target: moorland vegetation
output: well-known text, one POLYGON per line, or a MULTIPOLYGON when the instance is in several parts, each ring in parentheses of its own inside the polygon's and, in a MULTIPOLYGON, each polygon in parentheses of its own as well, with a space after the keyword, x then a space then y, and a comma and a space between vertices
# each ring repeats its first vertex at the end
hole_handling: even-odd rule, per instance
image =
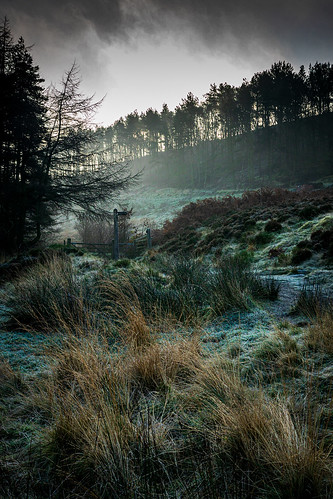
MULTIPOLYGON (((325 290, 313 286, 300 289, 286 316, 270 316, 266 326, 261 325, 257 315, 279 300, 281 283, 256 271, 256 257, 266 251, 266 265, 271 263, 267 241, 245 242, 251 248, 243 249, 224 235, 220 247, 207 244, 161 250, 162 246, 134 259, 123 258, 117 262, 87 254, 81 256, 54 249, 41 252, 31 267, 8 277, 2 288, 2 319, 1 402, 1 494, 6 497, 198 497, 327 498, 333 493, 332 458, 332 300, 325 290), (246 317, 255 317, 252 328, 238 325, 246 317)), ((232 205, 235 225, 250 210, 256 222, 274 238, 282 234, 291 215, 295 224, 308 224, 309 244, 322 241, 311 257, 316 267, 329 270, 331 263, 330 247, 322 234, 330 230, 331 192, 327 190, 318 193, 259 192, 245 193, 241 199, 209 200, 188 206, 159 233, 161 244, 168 244, 170 234, 179 236, 190 219, 205 241, 205 229, 216 232, 220 214, 226 219, 232 205), (316 226, 321 236, 311 237, 311 230, 316 226)), ((282 265, 295 273, 300 265, 292 261, 292 252, 282 265)))

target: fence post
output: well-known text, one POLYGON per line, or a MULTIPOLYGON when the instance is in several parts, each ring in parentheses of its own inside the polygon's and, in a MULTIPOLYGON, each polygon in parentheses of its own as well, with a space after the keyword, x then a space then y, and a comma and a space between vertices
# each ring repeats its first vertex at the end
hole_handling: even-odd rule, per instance
POLYGON ((119 259, 119 237, 118 218, 118 213, 117 209, 114 209, 113 214, 114 212, 114 259, 117 260, 119 259))
POLYGON ((146 232, 147 236, 147 243, 148 249, 151 249, 152 247, 151 230, 150 228, 147 228, 146 232))
POLYGON ((71 246, 71 238, 67 238, 67 247, 71 246))

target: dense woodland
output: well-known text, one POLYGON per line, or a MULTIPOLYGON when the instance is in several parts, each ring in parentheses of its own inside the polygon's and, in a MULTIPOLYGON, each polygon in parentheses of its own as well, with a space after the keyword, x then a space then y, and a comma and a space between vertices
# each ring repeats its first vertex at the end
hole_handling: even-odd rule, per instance
POLYGON ((150 108, 144 113, 133 112, 117 121, 110 127, 99 130, 103 138, 104 147, 110 149, 113 161, 124 157, 133 160, 138 169, 146 168, 146 181, 162 185, 204 187, 215 185, 233 187, 260 186, 274 183, 288 185, 312 181, 332 173, 333 156, 332 133, 333 66, 328 62, 310 65, 307 73, 303 65, 297 73, 289 62, 279 61, 269 69, 255 74, 250 81, 244 80, 241 86, 237 87, 224 83, 212 85, 201 101, 190 92, 172 112, 165 103, 161 112, 150 108))
POLYGON ((39 76, 39 67, 35 66, 29 49, 22 38, 14 42, 7 19, 0 27, 0 251, 21 250, 38 242, 43 231, 53 227, 56 214, 68 212, 79 214, 85 213, 93 217, 107 216, 102 203, 111 198, 114 192, 126 186, 131 177, 125 164, 117 165, 112 164, 101 148, 93 129, 92 118, 99 104, 79 92, 80 81, 75 63, 65 74, 60 86, 45 88, 43 79, 39 76))

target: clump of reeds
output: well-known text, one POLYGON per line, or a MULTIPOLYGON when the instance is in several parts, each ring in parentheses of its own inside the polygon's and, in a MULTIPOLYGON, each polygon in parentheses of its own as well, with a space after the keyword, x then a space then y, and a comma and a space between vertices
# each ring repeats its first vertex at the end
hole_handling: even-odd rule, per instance
POLYGON ((191 339, 181 339, 159 343, 155 342, 147 347, 142 349, 126 352, 123 357, 124 374, 127 379, 145 393, 152 391, 162 391, 170 388, 174 384, 181 385, 192 380, 195 370, 201 362, 199 344, 197 338, 191 339))
POLYGON ((225 257, 219 260, 217 266, 211 272, 209 282, 211 289, 210 295, 211 299, 211 305, 216 315, 220 315, 230 309, 249 309, 255 299, 276 299, 279 292, 279 284, 271 279, 261 279, 250 269, 248 261, 240 255, 230 257, 225 257))
POLYGON ((241 381, 238 371, 222 365, 213 365, 198 372, 197 387, 204 417, 201 430, 206 432, 214 452, 225 456, 245 471, 250 470, 254 480, 258 480, 257 485, 277 497, 324 497, 328 489, 332 490, 332 464, 331 451, 321 434, 320 421, 317 411, 309 407, 305 407, 303 414, 293 414, 287 403, 281 398, 271 399, 266 396, 263 387, 251 388, 241 381))
POLYGON ((61 473, 65 491, 68 479, 80 482, 79 491, 89 488, 100 497, 131 497, 162 493, 177 474, 177 446, 172 435, 172 416, 166 409, 156 410, 150 401, 153 393, 162 398, 160 403, 163 407, 168 396, 167 387, 171 388, 172 384, 183 382, 183 378, 193 376, 196 361, 199 357, 195 343, 181 341, 172 345, 156 345, 136 346, 131 341, 123 353, 111 352, 107 341, 95 336, 83 338, 71 337, 53 353, 54 365, 45 391, 45 384, 34 396, 34 404, 46 413, 45 398, 48 399, 50 424, 40 443, 42 454, 52 465, 52 475, 61 473))
POLYGON ((317 314, 312 324, 308 328, 306 332, 305 339, 308 346, 313 349, 329 355, 333 353, 333 307, 331 307, 317 314))
POLYGON ((49 258, 43 263, 38 263, 17 279, 12 282, 6 297, 6 304, 10 309, 11 323, 17 327, 35 329, 41 331, 52 332, 57 325, 59 320, 59 314, 63 317, 76 315, 83 315, 81 310, 83 303, 83 298, 87 290, 83 288, 78 281, 74 272, 71 261, 68 257, 53 256, 49 258))
POLYGON ((116 280, 106 279, 102 279, 98 284, 101 298, 103 311, 107 314, 114 323, 117 336, 121 339, 122 343, 132 348, 141 347, 150 344, 152 339, 150 326, 142 310, 142 306, 129 278, 125 274, 119 273, 116 280))
POLYGON ((0 356, 0 377, 1 381, 0 388, 0 395, 5 395, 14 392, 14 393, 23 386, 23 379, 22 375, 18 372, 14 371, 10 364, 8 360, 0 356))
POLYGON ((332 307, 332 299, 323 293, 322 287, 319 284, 316 283, 312 284, 307 284, 303 285, 296 302, 292 309, 292 313, 299 313, 304 315, 308 318, 311 319, 321 314, 332 307))

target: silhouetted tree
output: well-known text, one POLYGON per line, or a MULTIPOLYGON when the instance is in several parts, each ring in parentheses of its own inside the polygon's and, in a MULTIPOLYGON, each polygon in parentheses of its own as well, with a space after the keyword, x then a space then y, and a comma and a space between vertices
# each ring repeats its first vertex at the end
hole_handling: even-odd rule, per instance
POLYGON ((275 118, 273 123, 280 124, 285 121, 294 121, 300 117, 302 106, 306 96, 305 82, 301 74, 295 73, 291 64, 284 61, 280 61, 273 64, 269 72, 271 76, 272 86, 272 111, 275 118))
POLYGON ((315 114, 319 114, 330 111, 333 98, 333 66, 329 62, 323 63, 316 62, 313 67, 310 63, 308 80, 309 82, 309 90, 310 100, 315 114))
POLYGON ((140 118, 136 109, 135 111, 127 115, 125 119, 125 124, 127 141, 129 148, 129 154, 131 159, 133 159, 142 156, 144 152, 144 140, 142 130, 142 126, 140 118))
POLYGON ((149 154, 154 154, 158 152, 159 146, 159 135, 161 131, 161 120, 159 114, 156 110, 149 108, 146 113, 142 115, 142 123, 144 127, 146 134, 146 138, 145 142, 147 150, 148 150, 149 154))
POLYGON ((251 87, 250 83, 246 80, 244 80, 241 86, 236 89, 236 98, 238 110, 238 115, 240 130, 242 132, 248 133, 251 132, 253 123, 253 96, 251 87))
POLYGON ((41 85, 43 81, 39 76, 38 67, 33 65, 32 59, 21 37, 15 45, 13 42, 8 22, 6 18, 0 29, 0 145, 0 239, 3 249, 22 246, 24 236, 32 232, 38 212, 38 201, 35 189, 40 177, 41 146, 46 128, 46 99, 41 85))
POLYGON ((208 93, 204 95, 205 99, 202 105, 203 111, 202 115, 204 124, 203 123, 204 132, 203 134, 204 140, 213 140, 217 139, 220 127, 220 123, 218 109, 218 92, 216 84, 211 84, 210 89, 208 93))
POLYGON ((251 80, 251 85, 253 93, 254 99, 254 110, 256 118, 256 127, 267 127, 273 123, 271 122, 272 116, 272 109, 273 105, 272 101, 273 95, 273 83, 272 74, 267 70, 260 73, 255 73, 251 80))
POLYGON ((100 134, 90 124, 98 104, 80 94, 78 70, 75 65, 66 73, 59 89, 53 87, 46 93, 41 85, 43 81, 22 38, 14 45, 6 19, 0 30, 0 114, 1 118, 0 133, 0 226, 1 246, 5 249, 20 249, 26 241, 35 242, 41 238, 42 228, 52 225, 52 215, 58 211, 76 213, 84 211, 92 216, 105 216, 108 211, 102 204, 113 196, 114 191, 125 187, 131 178, 124 163, 117 165, 110 165, 108 152, 100 146, 100 134))
POLYGON ((167 151, 168 150, 172 148, 173 144, 172 130, 173 124, 173 116, 174 116, 173 112, 169 110, 167 104, 163 104, 162 111, 160 115, 161 119, 161 133, 162 137, 163 149, 167 151))
POLYGON ((191 146, 195 145, 198 137, 197 117, 201 114, 202 110, 199 105, 199 99, 193 95, 193 93, 189 92, 186 98, 182 100, 181 104, 176 107, 174 119, 174 130, 176 146, 180 148, 187 146, 191 146))

